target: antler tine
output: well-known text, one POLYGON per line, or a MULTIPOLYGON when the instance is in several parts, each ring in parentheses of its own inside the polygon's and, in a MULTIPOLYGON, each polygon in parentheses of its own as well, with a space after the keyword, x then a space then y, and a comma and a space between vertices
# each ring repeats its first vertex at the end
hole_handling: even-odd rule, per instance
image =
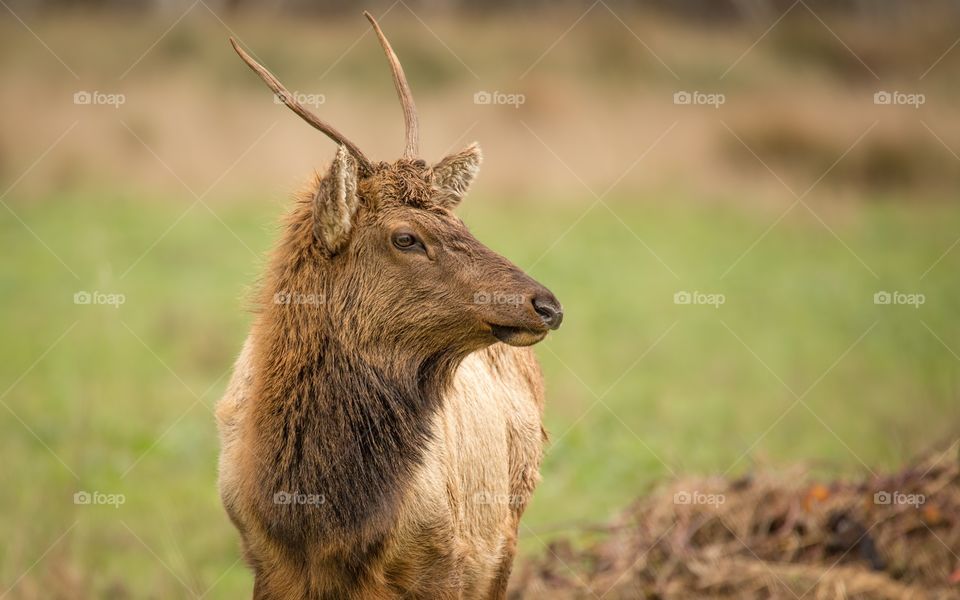
POLYGON ((400 62, 374 17, 368 11, 363 12, 373 27, 390 64, 398 97, 401 102, 404 114, 405 128, 405 147, 403 157, 408 158, 417 158, 419 154, 419 141, 418 118, 416 109, 410 89, 400 62))
POLYGON ((274 92, 283 102, 289 108, 312 126, 325 134, 339 144, 345 146, 358 162, 361 171, 368 173, 373 171, 372 163, 368 160, 358 147, 333 127, 322 120, 299 103, 291 93, 278 81, 274 75, 245 52, 238 44, 232 36, 229 40, 234 49, 240 57, 274 92))

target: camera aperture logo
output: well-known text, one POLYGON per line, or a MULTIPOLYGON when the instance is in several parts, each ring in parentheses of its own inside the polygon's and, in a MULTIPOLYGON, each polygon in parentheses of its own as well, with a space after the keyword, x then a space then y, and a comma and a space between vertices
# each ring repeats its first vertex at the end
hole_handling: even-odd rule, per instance
POLYGON ((325 300, 323 294, 313 293, 306 293, 287 291, 281 291, 274 294, 273 300, 274 304, 283 305, 309 305, 318 306, 324 304, 325 300))
POLYGON ((497 91, 490 92, 486 91, 477 91, 473 96, 473 102, 477 105, 506 105, 518 108, 526 102, 526 96, 521 93, 509 93, 497 91))
POLYGON ((718 308, 726 302, 725 295, 720 293, 706 293, 698 291, 688 291, 682 290, 676 292, 673 297, 674 304, 681 305, 706 305, 718 308))
POLYGON ((325 496, 321 494, 308 494, 297 492, 278 491, 273 496, 273 502, 277 505, 302 505, 317 506, 325 504, 325 496))
POLYGON ((125 303, 126 299, 124 294, 120 293, 109 293, 98 291, 79 291, 73 294, 73 302, 77 305, 107 305, 116 308, 125 303))
POLYGON ((76 105, 103 105, 112 106, 117 109, 126 102, 125 94, 119 93, 106 93, 95 90, 91 91, 80 90, 73 94, 73 103, 76 105))
POLYGON ((882 490, 874 493, 874 504, 879 505, 893 505, 912 506, 917 509, 926 502, 926 496, 923 494, 909 494, 898 491, 888 491, 882 490))
POLYGON ((501 505, 515 507, 523 505, 523 497, 519 495, 497 492, 482 491, 474 494, 473 499, 474 503, 482 505, 501 505))
POLYGON ((926 103, 926 98, 924 94, 920 93, 910 93, 898 91, 885 91, 881 90, 874 93, 873 101, 875 105, 899 105, 912 106, 916 108, 926 103))
POLYGON ((295 91, 289 91, 285 93, 278 93, 274 94, 273 100, 275 104, 285 104, 289 101, 303 105, 318 107, 325 103, 325 95, 321 94, 308 94, 295 91))
POLYGON ((81 491, 73 493, 73 503, 76 505, 108 505, 116 508, 125 503, 125 494, 117 494, 105 493, 97 491, 81 491))
POLYGON ((488 290, 474 293, 474 304, 483 305, 499 305, 520 306, 525 303, 523 294, 507 293, 500 291, 488 292, 488 290))
POLYGON ((897 291, 877 291, 872 298, 875 305, 903 305, 912 306, 917 309, 925 303, 926 299, 925 295, 921 293, 908 293, 897 291))
POLYGON ((673 94, 673 103, 676 105, 703 105, 712 106, 717 109, 726 102, 725 94, 719 93, 710 93, 698 91, 678 91, 673 94))
POLYGON ((725 503, 725 494, 714 494, 697 491, 684 491, 674 493, 673 500, 674 505, 705 505, 717 507, 725 503))

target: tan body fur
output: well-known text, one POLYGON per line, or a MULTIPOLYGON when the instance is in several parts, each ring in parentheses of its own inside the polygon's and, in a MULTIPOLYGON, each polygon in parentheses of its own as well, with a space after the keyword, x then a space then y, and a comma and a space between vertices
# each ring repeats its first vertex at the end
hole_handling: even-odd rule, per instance
MULTIPOLYGON (((541 424, 543 389, 540 368, 531 349, 497 344, 469 355, 457 370, 451 388, 433 424, 434 439, 423 464, 404 495, 402 515, 389 533, 388 549, 376 570, 380 575, 359 592, 358 598, 498 598, 504 594, 515 549, 519 520, 537 482, 544 436, 541 424)), ((237 507, 237 463, 245 415, 249 410, 251 378, 251 349, 248 341, 236 364, 228 390, 216 409, 221 439, 220 486, 225 507, 241 529, 255 528, 237 507)), ((314 574, 291 572, 284 575, 291 585, 286 598, 319 597, 336 592, 335 573, 323 573, 323 559, 314 574), (313 578, 312 590, 299 588, 313 578)), ((324 556, 323 541, 317 540, 316 556, 324 556)), ((277 568, 283 569, 283 558, 276 558, 277 568)))

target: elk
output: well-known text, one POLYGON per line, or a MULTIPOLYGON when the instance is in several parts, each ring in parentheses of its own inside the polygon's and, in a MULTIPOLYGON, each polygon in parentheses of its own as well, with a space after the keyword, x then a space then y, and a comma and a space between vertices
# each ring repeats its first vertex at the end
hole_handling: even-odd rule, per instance
POLYGON ((401 159, 373 164, 348 138, 299 104, 283 85, 230 38, 234 49, 288 107, 339 145, 331 165, 298 193, 256 292, 256 316, 216 415, 220 437, 219 490, 225 510, 240 534, 244 556, 253 573, 255 599, 388 598, 504 598, 516 548, 518 523, 538 481, 545 434, 542 424, 544 393, 541 370, 531 347, 562 323, 562 307, 550 291, 474 238, 454 212, 478 171, 482 153, 475 143, 430 165, 418 157, 418 116, 402 67, 377 22, 365 12, 389 61, 405 120, 405 148, 401 159))

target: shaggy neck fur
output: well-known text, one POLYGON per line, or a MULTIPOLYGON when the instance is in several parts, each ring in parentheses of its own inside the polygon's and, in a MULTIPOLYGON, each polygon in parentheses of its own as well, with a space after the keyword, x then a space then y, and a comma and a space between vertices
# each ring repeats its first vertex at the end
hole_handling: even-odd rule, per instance
POLYGON ((390 347, 374 354, 356 347, 357 332, 349 331, 332 316, 341 312, 323 301, 334 296, 341 303, 343 290, 332 290, 330 261, 315 244, 310 202, 301 199, 288 222, 283 241, 275 251, 262 290, 260 316, 254 328, 254 405, 246 438, 256 464, 256 510, 270 533, 295 558, 305 559, 316 540, 351 540, 358 568, 379 551, 384 534, 395 518, 404 493, 404 482, 410 480, 429 442, 433 415, 439 407, 444 390, 463 356, 453 349, 426 356, 406 356, 390 347), (292 293, 289 303, 276 303, 276 294, 292 293), (277 493, 292 494, 291 503, 276 502, 277 493))

